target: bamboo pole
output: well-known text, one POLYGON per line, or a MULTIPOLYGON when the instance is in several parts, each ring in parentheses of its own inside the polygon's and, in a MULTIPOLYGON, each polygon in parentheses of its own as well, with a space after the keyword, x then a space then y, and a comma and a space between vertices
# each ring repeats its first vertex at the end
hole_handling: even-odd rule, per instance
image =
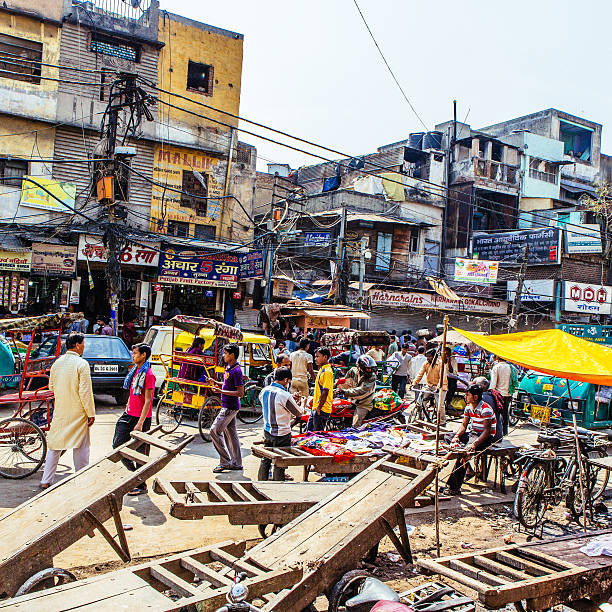
MULTIPOLYGON (((441 356, 442 360, 440 372, 440 377, 438 385, 439 390, 437 415, 436 422, 436 439, 435 450, 436 458, 438 457, 440 441, 440 429, 441 411, 445 409, 443 401, 443 396, 442 389, 444 384, 445 370, 445 364, 444 357, 446 346, 446 342, 449 319, 448 315, 444 316, 444 327, 441 351, 441 356)), ((439 503, 439 473, 440 467, 438 462, 436 467, 435 480, 435 521, 436 551, 437 557, 440 557, 440 526, 439 503)))
POLYGON ((570 403, 570 408, 572 412, 573 425, 576 451, 576 460, 578 465, 578 469, 583 508, 583 514, 584 532, 587 533, 586 508, 587 502, 585 494, 585 490, 582 466, 582 459, 579 442, 576 416, 573 405, 573 401, 571 393, 570 380, 566 379, 568 387, 568 395, 570 403))

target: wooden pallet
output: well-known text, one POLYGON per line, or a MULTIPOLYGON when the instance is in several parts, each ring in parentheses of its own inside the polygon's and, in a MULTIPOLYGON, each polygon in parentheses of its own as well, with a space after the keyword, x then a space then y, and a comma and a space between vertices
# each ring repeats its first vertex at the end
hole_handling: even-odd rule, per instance
POLYGON ((130 560, 129 548, 119 513, 126 493, 161 470, 192 440, 193 436, 186 437, 178 444, 173 444, 152 435, 159 428, 146 432, 132 432, 132 440, 109 452, 105 457, 45 490, 13 510, 0 519, 0 596, 12 596, 25 581, 37 572, 53 566, 53 557, 85 535, 93 536, 95 530, 99 530, 123 561, 130 560), (134 472, 129 471, 121 461, 122 457, 139 463, 139 468, 134 472), (102 524, 112 517, 117 533, 116 539, 102 524), (154 448, 149 456, 137 451, 144 441, 154 448))
POLYGON ((528 610, 541 610, 557 604, 569 604, 590 596, 596 604, 612 590, 612 557, 589 557, 580 552, 579 548, 595 537, 612 531, 607 531, 563 537, 548 541, 513 545, 477 552, 473 552, 436 559, 423 559, 418 561, 419 567, 427 572, 444 576, 477 592, 479 601, 487 608, 498 609, 512 603, 526 601, 528 610))
POLYGON ((272 571, 241 559, 245 547, 244 543, 227 542, 193 550, 162 559, 23 596, 0 603, 0 612, 15 612, 41 610, 48 612, 74 612, 78 611, 115 612, 122 610, 152 610, 156 612, 167 612, 187 609, 196 604, 200 612, 213 611, 226 603, 226 596, 235 574, 243 571, 247 573, 250 599, 259 598, 267 602, 273 602, 277 594, 301 579, 301 569, 291 569, 272 571))
POLYGON ((227 515, 230 523, 235 525, 264 524, 284 525, 329 495, 335 493, 345 485, 338 483, 324 483, 280 482, 271 481, 261 482, 226 482, 212 481, 196 482, 186 481, 172 482, 162 479, 155 479, 154 492, 166 494, 171 502, 171 516, 181 519, 199 519, 209 516, 227 515))
POLYGON ((251 445, 251 451, 254 456, 260 458, 269 458, 276 467, 283 468, 299 466, 303 466, 303 478, 306 482, 311 471, 324 474, 351 475, 359 473, 377 461, 380 457, 358 455, 346 461, 338 462, 331 456, 326 455, 322 456, 313 455, 295 446, 278 448, 274 447, 265 447, 262 443, 251 445))

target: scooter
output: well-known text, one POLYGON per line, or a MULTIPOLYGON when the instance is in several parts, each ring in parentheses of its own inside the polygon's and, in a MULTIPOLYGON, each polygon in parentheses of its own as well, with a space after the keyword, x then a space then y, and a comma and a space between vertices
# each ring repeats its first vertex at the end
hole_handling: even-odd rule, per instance
POLYGON ((245 582, 247 576, 246 572, 240 572, 234 577, 234 582, 226 596, 227 604, 216 610, 216 612, 263 612, 260 608, 253 606, 246 601, 249 592, 245 582))

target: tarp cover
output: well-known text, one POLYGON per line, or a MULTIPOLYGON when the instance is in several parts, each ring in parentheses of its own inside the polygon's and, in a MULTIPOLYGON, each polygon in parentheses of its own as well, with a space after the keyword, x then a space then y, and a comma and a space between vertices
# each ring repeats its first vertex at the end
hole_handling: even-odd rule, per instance
POLYGON ((0 331, 23 330, 43 330, 47 329, 51 330, 60 328, 64 325, 76 320, 82 320, 84 317, 83 313, 57 313, 55 314, 50 314, 27 317, 15 318, 5 318, 0 320, 0 331))
POLYGON ((197 336, 200 330, 204 328, 214 329, 214 335, 233 341, 242 341, 242 333, 239 329, 229 325, 224 324, 212 319, 182 315, 178 315, 169 320, 172 324, 182 330, 197 336))
POLYGON ((524 332, 488 336, 456 329, 464 336, 483 348, 511 362, 542 373, 561 378, 608 386, 612 386, 612 349, 577 337, 557 329, 524 332))

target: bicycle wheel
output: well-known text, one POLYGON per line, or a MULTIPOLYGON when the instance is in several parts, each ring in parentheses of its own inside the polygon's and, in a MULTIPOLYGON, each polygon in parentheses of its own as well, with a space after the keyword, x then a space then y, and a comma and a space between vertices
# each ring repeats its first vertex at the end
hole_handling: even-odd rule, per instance
POLYGON ((161 431, 165 434, 169 434, 175 431, 181 423, 184 416, 184 412, 181 405, 174 404, 164 393, 158 401, 155 414, 156 424, 161 426, 161 431))
POLYGON ((212 439, 210 435, 210 429, 221 408, 220 398, 216 396, 209 396, 205 401, 199 412, 198 419, 198 427, 200 435, 205 442, 210 442, 212 439))
POLYGON ((40 428, 31 421, 18 417, 12 417, 0 421, 0 476, 10 479, 22 479, 36 472, 43 464, 46 456, 47 446, 45 435, 40 428))
MULTIPOLYGON (((606 489, 609 478, 609 472, 603 468, 599 468, 594 466, 588 466, 583 458, 583 477, 586 480, 588 473, 588 483, 584 481, 584 486, 587 498, 593 503, 603 495, 606 489)), ((574 463, 569 477, 572 484, 568 491, 566 498, 566 506, 570 511, 575 519, 580 523, 584 516, 583 509, 583 503, 582 488, 579 481, 580 475, 578 469, 578 465, 574 463)), ((592 451, 587 454, 591 458, 608 456, 603 449, 600 451, 592 451)))
POLYGON ((246 424, 252 424, 257 422, 263 418, 263 411, 260 399, 260 395, 262 388, 258 386, 252 386, 248 392, 247 401, 241 404, 241 408, 238 413, 237 418, 242 422, 246 424))
MULTIPOLYGON (((592 476, 591 495, 593 501, 600 499, 606 491, 610 476, 610 471, 604 468, 591 465, 590 470, 592 476)), ((596 450, 590 451, 587 455, 589 459, 598 459, 607 457, 607 451, 602 448, 596 450)))
POLYGON ((518 521, 527 529, 534 529, 543 518, 546 510, 546 504, 544 498, 544 491, 546 487, 547 477, 547 469, 540 463, 533 463, 522 476, 515 497, 514 508, 518 521))
POLYGON ((519 420, 518 412, 517 403, 513 398, 509 407, 509 426, 514 427, 518 424, 519 420))

